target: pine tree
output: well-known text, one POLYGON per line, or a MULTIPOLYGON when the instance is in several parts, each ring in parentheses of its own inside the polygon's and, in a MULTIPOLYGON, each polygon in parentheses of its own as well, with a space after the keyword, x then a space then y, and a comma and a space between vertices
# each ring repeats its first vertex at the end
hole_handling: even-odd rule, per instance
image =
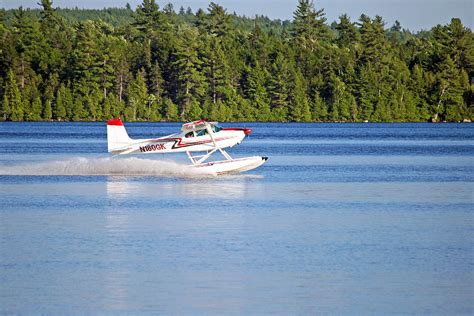
POLYGON ((365 120, 369 120, 374 112, 374 106, 377 102, 379 91, 376 84, 375 73, 372 67, 370 66, 364 67, 360 70, 360 77, 358 85, 358 103, 360 108, 359 115, 360 119, 365 120))
POLYGON ((258 63, 252 67, 248 67, 246 72, 245 79, 244 90, 247 97, 253 106, 255 110, 255 119, 263 121, 267 121, 271 120, 271 113, 269 103, 269 99, 265 87, 265 73, 260 67, 258 63))
POLYGON ((56 94, 55 106, 53 110, 53 117, 57 120, 61 121, 65 119, 66 119, 66 99, 65 101, 66 95, 66 87, 62 84, 61 84, 56 94))
POLYGON ((102 94, 98 87, 96 86, 91 88, 89 94, 85 95, 84 98, 84 104, 85 110, 87 114, 86 115, 91 121, 95 121, 103 119, 102 118, 102 110, 100 105, 102 101, 102 94))
POLYGON ((344 82, 336 76, 332 76, 330 80, 331 92, 331 98, 330 102, 331 108, 331 119, 334 121, 347 121, 353 119, 357 112, 355 108, 355 101, 344 82))
POLYGON ((63 84, 63 91, 62 89, 61 94, 63 97, 63 101, 66 112, 66 116, 68 120, 72 120, 74 116, 74 108, 75 106, 72 92, 70 86, 71 85, 64 86, 63 84))
POLYGON ((427 84, 425 78, 425 73, 420 65, 415 64, 411 72, 411 79, 409 83, 410 88, 413 93, 413 101, 415 108, 415 116, 413 120, 418 120, 427 121, 431 117, 428 108, 428 100, 429 100, 427 88, 427 84))
POLYGON ((59 16, 56 10, 52 6, 52 0, 41 0, 39 4, 41 5, 42 9, 40 13, 40 29, 44 37, 44 43, 41 54, 43 58, 40 63, 41 74, 44 78, 48 77, 50 73, 56 72, 66 67, 66 59, 65 57, 69 52, 71 44, 69 41, 72 36, 70 29, 63 18, 59 16))
POLYGON ((386 99, 380 98, 379 97, 376 103, 375 102, 374 110, 371 116, 370 117, 371 120, 375 122, 384 122, 389 121, 388 107, 386 103, 386 99))
POLYGON ((270 98, 270 106, 273 113, 273 118, 277 121, 286 121, 288 118, 288 108, 290 88, 289 86, 291 81, 290 75, 290 71, 288 63, 285 57, 281 54, 277 54, 274 61, 271 66, 271 71, 267 90, 270 98))
POLYGON ((152 67, 151 72, 149 75, 149 88, 150 94, 154 95, 154 97, 157 103, 161 103, 163 94, 164 87, 163 89, 164 80, 162 76, 161 69, 158 62, 155 62, 152 67))
POLYGON ((315 91, 314 94, 312 106, 312 116, 313 120, 318 121, 324 121, 328 119, 328 107, 326 103, 322 97, 320 96, 319 91, 315 91))
POLYGON ((147 104, 148 107, 146 120, 149 121, 160 121, 162 118, 161 113, 159 109, 159 105, 156 98, 154 94, 150 94, 148 97, 147 104))
POLYGON ((404 99, 406 115, 405 116, 405 120, 408 121, 412 122, 420 120, 418 118, 416 104, 413 95, 411 91, 407 91, 407 92, 404 99))
POLYGON ((73 116, 72 119, 74 121, 81 121, 84 117, 85 116, 84 109, 83 101, 81 96, 76 94, 74 98, 73 116))
POLYGON ((159 28, 162 20, 162 14, 159 10, 159 6, 157 5, 155 0, 143 0, 142 4, 138 6, 135 12, 135 21, 133 24, 137 29, 148 37, 157 29, 159 28))
POLYGON ((326 21, 324 10, 325 9, 315 10, 312 0, 299 0, 297 8, 294 14, 294 22, 293 37, 297 44, 302 47, 311 51, 314 51, 318 41, 324 41, 329 39, 329 31, 325 23, 326 21))
POLYGON ((103 110, 103 116, 104 120, 108 120, 112 118, 112 114, 111 114, 115 109, 116 105, 114 97, 115 96, 111 93, 109 93, 107 97, 104 101, 103 110))
POLYGON ((230 23, 231 25, 230 16, 226 12, 226 10, 221 6, 213 2, 211 2, 208 9, 209 13, 205 22, 205 26, 208 33, 212 36, 222 37, 227 35, 230 29, 230 23))
POLYGON ((195 29, 185 29, 177 45, 174 55, 174 60, 173 64, 175 68, 176 77, 178 86, 177 98, 180 106, 180 117, 185 118, 190 116, 194 116, 199 111, 194 111, 192 115, 187 115, 190 110, 192 105, 196 108, 195 102, 205 94, 205 77, 201 71, 202 62, 198 54, 198 42, 191 40, 198 35, 195 29))
POLYGON ((462 89, 460 88, 461 79, 452 58, 448 56, 440 65, 440 71, 438 74, 436 89, 439 95, 437 104, 434 110, 433 120, 437 121, 440 113, 442 113, 445 120, 454 121, 460 121, 464 114, 462 89))
MULTIPOLYGON (((328 64, 323 60, 329 57, 327 51, 331 34, 328 27, 325 23, 326 21, 324 9, 315 10, 313 2, 309 0, 299 0, 297 8, 294 13, 294 17, 292 33, 292 42, 294 43, 296 60, 304 77, 310 80, 319 74, 321 68, 328 64)), ((314 87, 310 85, 311 90, 319 87, 314 87)))
POLYGON ((361 59, 362 62, 366 64, 372 64, 376 69, 380 69, 379 66, 388 57, 385 53, 388 49, 388 44, 387 40, 385 36, 384 26, 384 22, 380 16, 376 16, 375 20, 371 20, 367 15, 362 15, 360 18, 360 24, 361 43, 363 43, 363 49, 361 59))
MULTIPOLYGON (((93 24, 90 20, 86 22, 79 23, 77 27, 77 33, 75 47, 71 57, 73 69, 73 76, 76 81, 84 80, 87 82, 99 82, 98 74, 102 65, 98 55, 97 33, 93 24)), ((82 93, 87 94, 87 86, 82 86, 86 88, 82 93)))
POLYGON ((358 109, 355 97, 351 94, 349 94, 348 93, 347 98, 345 101, 348 103, 349 107, 350 115, 350 120, 353 121, 357 121, 358 119, 358 109))
POLYGON ((231 85, 231 80, 228 75, 231 73, 230 68, 227 63, 225 54, 219 41, 211 37, 208 41, 203 61, 207 67, 204 67, 206 75, 208 81, 209 93, 208 93, 214 105, 218 100, 223 100, 225 99, 231 85))
POLYGON ((137 73, 134 79, 130 84, 128 88, 128 98, 129 108, 134 110, 128 114, 133 114, 132 116, 133 120, 144 120, 148 118, 150 113, 149 108, 150 107, 149 98, 145 81, 145 72, 143 68, 142 70, 137 73))
POLYGON ((230 110, 232 116, 231 121, 255 121, 255 115, 254 110, 250 102, 241 95, 236 91, 234 90, 229 93, 228 98, 226 102, 230 110))
POLYGON ((190 121, 199 120, 201 117, 202 113, 202 109, 200 105, 196 100, 192 100, 189 106, 189 110, 187 114, 186 115, 187 120, 192 120, 190 121))
POLYGON ((5 94, 3 98, 0 110, 0 114, 2 115, 2 118, 5 122, 10 116, 11 112, 10 103, 7 95, 5 94))
POLYGON ((338 31, 338 37, 337 42, 340 47, 347 47, 351 48, 352 45, 357 41, 358 35, 357 29, 355 25, 351 21, 347 14, 344 14, 339 17, 340 21, 336 26, 336 30, 338 31))
POLYGON ((52 107, 51 100, 46 100, 43 110, 42 117, 44 120, 49 121, 52 119, 52 107))
POLYGON ((12 26, 15 33, 15 40, 16 60, 9 66, 13 68, 18 79, 19 89, 25 89, 35 75, 36 72, 44 71, 42 66, 49 57, 46 54, 46 46, 43 34, 41 33, 39 20, 33 18, 29 15, 21 8, 14 13, 14 18, 12 22, 12 26))
POLYGON ((31 104, 31 108, 27 115, 27 119, 30 121, 39 121, 43 118, 41 116, 42 114, 43 108, 41 100, 42 99, 38 96, 36 96, 31 104))
POLYGON ((306 95, 306 89, 303 78, 301 73, 294 73, 292 80, 293 85, 290 89, 290 97, 289 95, 290 103, 290 108, 289 119, 293 121, 311 121, 311 113, 310 109, 309 102, 306 95))
POLYGON ((205 33, 206 31, 206 22, 207 16, 204 10, 200 8, 196 11, 195 17, 196 15, 196 20, 194 25, 200 30, 198 31, 205 33))
POLYGON ((19 121, 23 121, 24 111, 24 105, 18 85, 14 74, 12 70, 10 69, 7 74, 7 79, 5 85, 4 91, 3 112, 3 116, 5 120, 19 121))
POLYGON ((125 89, 129 81, 132 76, 130 72, 130 66, 126 57, 124 52, 122 52, 123 54, 117 57, 117 64, 116 66, 117 68, 115 72, 116 77, 115 78, 115 89, 117 92, 119 99, 120 103, 121 102, 125 99, 125 89))
POLYGON ((124 110, 124 103, 120 101, 118 97, 114 94, 110 92, 109 93, 107 97, 104 102, 103 112, 103 116, 104 120, 107 120, 116 117, 121 117, 124 110))
POLYGON ((103 94, 102 99, 106 99, 109 91, 114 86, 115 72, 115 68, 117 64, 118 54, 121 53, 116 51, 118 47, 122 44, 120 40, 117 40, 108 36, 101 36, 98 58, 101 65, 98 69, 97 74, 99 77, 99 84, 103 94))
POLYGON ((179 117, 179 113, 177 105, 174 104, 171 99, 167 98, 165 98, 164 101, 164 113, 163 115, 166 121, 178 121, 179 117))
POLYGON ((461 21, 457 18, 453 18, 450 24, 443 26, 439 25, 433 28, 434 45, 436 58, 439 60, 445 60, 449 54, 449 56, 458 69, 461 68, 466 68, 469 74, 473 76, 474 70, 474 40, 472 31, 462 25, 461 21))

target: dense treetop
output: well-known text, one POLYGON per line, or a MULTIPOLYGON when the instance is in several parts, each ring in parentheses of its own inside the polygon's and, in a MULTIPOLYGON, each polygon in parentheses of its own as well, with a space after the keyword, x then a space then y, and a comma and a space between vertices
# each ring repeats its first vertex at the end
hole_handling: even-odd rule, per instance
POLYGON ((142 120, 169 121, 204 119, 223 121, 439 121, 460 121, 474 118, 474 39, 472 31, 454 17, 448 25, 437 25, 430 30, 414 33, 403 29, 398 22, 388 29, 382 18, 363 15, 355 23, 345 14, 329 26, 323 8, 318 8, 309 0, 299 0, 292 21, 271 20, 263 16, 248 18, 230 14, 218 4, 211 2, 206 11, 180 8, 177 13, 170 3, 162 8, 153 0, 146 0, 134 10, 129 7, 98 10, 70 9, 54 9, 51 0, 41 0, 41 9, 0 11, 0 120, 22 121, 55 120, 106 120, 113 117, 121 117, 128 121, 142 120))

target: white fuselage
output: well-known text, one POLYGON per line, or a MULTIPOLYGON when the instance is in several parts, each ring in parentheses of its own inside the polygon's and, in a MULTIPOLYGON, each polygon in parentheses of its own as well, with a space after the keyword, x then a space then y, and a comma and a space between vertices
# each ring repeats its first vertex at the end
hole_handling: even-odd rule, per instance
MULTIPOLYGON (((142 139, 132 140, 122 148, 114 148, 111 152, 118 154, 132 154, 161 153, 184 152, 209 151, 217 147, 220 148, 224 148, 231 147, 241 142, 245 136, 245 131, 238 129, 231 129, 229 130, 224 129, 213 133, 214 142, 208 134, 198 136, 194 133, 190 136, 183 132, 159 138, 151 139, 142 139)), ((115 126, 111 126, 108 128, 115 128, 115 126)))

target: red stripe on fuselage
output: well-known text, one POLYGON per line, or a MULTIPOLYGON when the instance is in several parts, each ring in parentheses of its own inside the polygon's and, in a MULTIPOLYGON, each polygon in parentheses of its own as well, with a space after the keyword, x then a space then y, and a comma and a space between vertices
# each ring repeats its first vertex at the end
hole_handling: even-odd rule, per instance
MULTIPOLYGON (((188 142, 184 143, 182 142, 183 138, 168 138, 164 139, 158 139, 150 140, 150 142, 175 142, 172 147, 172 149, 187 147, 204 144, 213 142, 211 141, 213 140, 207 140, 192 142, 188 142)), ((216 142, 233 138, 234 137, 221 137, 223 138, 219 138, 215 139, 216 142)))

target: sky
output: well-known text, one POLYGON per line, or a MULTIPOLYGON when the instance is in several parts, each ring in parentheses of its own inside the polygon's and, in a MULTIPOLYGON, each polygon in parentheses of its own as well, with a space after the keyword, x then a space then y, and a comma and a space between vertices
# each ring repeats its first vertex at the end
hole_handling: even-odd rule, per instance
MULTIPOLYGON (((474 25, 474 0, 468 0, 313 0, 317 9, 324 8, 328 22, 337 21, 340 15, 346 13, 355 21, 359 18, 362 13, 372 17, 380 14, 386 23, 386 27, 390 27, 398 19, 402 27, 414 31, 427 30, 438 24, 448 24, 453 17, 461 18, 464 25, 472 30, 474 25)), ((297 0, 213 0, 223 6, 230 13, 235 12, 239 15, 253 16, 257 15, 265 15, 273 19, 291 20, 298 2, 297 0)), ((141 0, 105 0, 101 1, 95 0, 53 0, 53 7, 101 8, 106 7, 124 7, 127 2, 134 8, 142 2, 141 0)), ((186 10, 188 6, 192 8, 194 13, 198 8, 206 9, 210 1, 200 0, 156 0, 161 8, 167 3, 172 3, 177 11, 182 5, 186 10)), ((26 7, 37 8, 39 0, 0 0, 0 7, 8 9, 21 6, 26 7)))

